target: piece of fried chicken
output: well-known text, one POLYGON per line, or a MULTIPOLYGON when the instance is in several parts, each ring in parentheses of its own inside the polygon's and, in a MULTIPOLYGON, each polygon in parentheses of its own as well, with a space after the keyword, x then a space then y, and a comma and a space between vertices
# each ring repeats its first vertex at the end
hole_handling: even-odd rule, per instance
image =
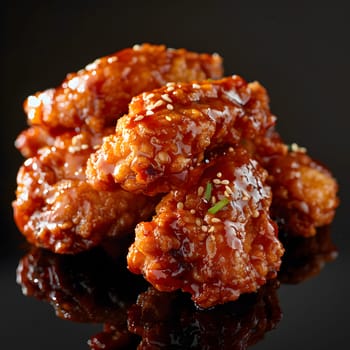
POLYGON ((271 193, 269 187, 265 186, 266 171, 240 147, 224 155, 216 157, 206 165, 204 172, 197 183, 172 191, 163 198, 156 208, 156 214, 151 222, 143 222, 137 225, 135 241, 130 248, 127 259, 129 269, 135 273, 142 274, 156 288, 163 291, 170 291, 181 289, 192 294, 192 298, 198 306, 205 308, 237 299, 241 294, 255 291, 269 279, 275 277, 280 265, 283 248, 277 237, 277 227, 268 215, 271 201, 271 193))
POLYGON ((21 133, 16 141, 16 146, 27 160, 18 172, 16 198, 13 204, 15 221, 21 231, 31 243, 61 253, 76 253, 98 244, 107 237, 119 237, 131 232, 137 223, 148 218, 154 208, 157 198, 147 198, 143 195, 130 193, 115 185, 105 191, 93 189, 85 180, 85 170, 87 159, 102 143, 102 138, 114 132, 114 123, 127 109, 127 105, 134 94, 142 91, 159 87, 169 81, 188 81, 193 79, 216 78, 222 74, 221 58, 217 55, 199 54, 182 50, 165 49, 165 46, 146 45, 123 50, 113 55, 102 58, 78 73, 69 75, 60 87, 29 97, 25 104, 28 120, 33 126, 21 133))
POLYGON ((338 185, 336 180, 327 168, 309 156, 306 152, 305 148, 299 147, 295 144, 288 146, 284 144, 282 139, 273 126, 267 130, 266 134, 252 139, 246 139, 242 140, 242 144, 249 152, 268 172, 267 184, 271 186, 273 197, 271 208, 271 216, 278 222, 281 229, 288 232, 291 235, 307 237, 317 234, 317 228, 330 224, 334 218, 336 209, 339 204, 339 199, 337 195, 338 189, 338 185))
POLYGON ((128 191, 152 195, 175 189, 187 182, 192 169, 202 161, 206 150, 222 145, 237 145, 244 139, 251 140, 261 135, 274 125, 275 117, 270 113, 265 89, 258 83, 249 84, 236 75, 216 81, 203 81, 191 83, 171 83, 162 88, 141 94, 133 98, 129 106, 129 113, 118 120, 115 134, 106 138, 98 151, 92 155, 87 167, 87 177, 94 186, 103 188, 118 183, 128 191))
POLYGON ((76 73, 70 73, 59 87, 40 92, 28 97, 24 105, 25 110, 28 116, 28 122, 32 125, 44 125, 51 128, 64 128, 77 129, 85 125, 95 132, 101 132, 105 127, 114 125, 118 117, 127 112, 128 104, 132 97, 144 91, 151 90, 162 86, 169 82, 200 80, 211 78, 216 79, 222 77, 222 58, 218 55, 200 54, 181 49, 168 49, 162 45, 143 44, 122 50, 108 56, 100 58, 76 73))
POLYGON ((89 249, 109 237, 120 237, 130 233, 139 221, 147 219, 151 214, 158 199, 125 191, 118 186, 107 191, 101 191, 94 189, 85 181, 85 170, 86 162, 95 145, 101 144, 101 139, 88 133, 75 134, 70 131, 55 138, 53 145, 40 148, 37 155, 27 159, 18 172, 17 181, 16 199, 13 204, 15 221, 18 227, 26 237, 28 241, 38 246, 47 248, 58 253, 75 253, 89 249))
POLYGON ((306 237, 313 236, 317 233, 317 228, 330 224, 335 216, 335 211, 339 203, 337 195, 338 189, 337 183, 330 172, 322 165, 314 160, 302 150, 292 151, 282 156, 277 156, 271 157, 266 160, 264 165, 269 172, 268 184, 272 187, 273 197, 271 212, 273 217, 280 221, 281 227, 290 234, 295 235, 300 235, 306 237))

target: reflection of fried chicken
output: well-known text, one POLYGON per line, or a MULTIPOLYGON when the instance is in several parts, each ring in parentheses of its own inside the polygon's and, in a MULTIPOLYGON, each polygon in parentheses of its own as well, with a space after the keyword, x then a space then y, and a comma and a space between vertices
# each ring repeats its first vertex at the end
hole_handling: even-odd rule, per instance
POLYGON ((173 191, 164 197, 157 208, 157 213, 152 222, 144 222, 137 225, 135 243, 131 246, 128 258, 128 265, 131 272, 140 273, 159 290, 170 291, 180 288, 191 293, 195 302, 202 307, 207 307, 237 299, 241 293, 254 291, 269 278, 275 277, 278 270, 283 249, 277 238, 277 230, 269 215, 269 207, 271 200, 271 193, 264 183, 267 174, 242 148, 215 159, 209 164, 198 182, 188 188, 173 191))
POLYGON ((151 194, 165 192, 178 187, 186 183, 190 170, 203 160, 204 151, 222 144, 237 145, 242 138, 252 139, 259 135, 265 134, 266 130, 274 124, 275 118, 269 112, 267 102, 266 92, 258 83, 248 84, 240 77, 235 76, 216 81, 182 84, 171 84, 148 93, 144 93, 134 98, 129 107, 129 114, 119 119, 116 130, 116 134, 106 138, 100 150, 93 155, 87 169, 89 178, 93 182, 101 182, 110 183, 114 181, 120 184, 127 190, 151 194))
POLYGON ((86 125, 95 132, 103 131, 104 127, 113 125, 118 117, 127 112, 128 103, 134 95, 159 87, 170 81, 184 81, 199 80, 209 78, 218 79, 222 74, 222 59, 217 55, 197 54, 183 49, 177 50, 167 49, 163 46, 145 44, 133 48, 125 49, 109 56, 100 58, 77 73, 69 74, 60 87, 42 92, 28 98, 25 103, 25 109, 28 115, 28 122, 33 125, 45 125, 51 128, 63 127, 76 129, 86 125))
POLYGON ((338 205, 337 193, 338 187, 336 182, 327 169, 314 161, 307 155, 301 152, 291 152, 284 156, 271 157, 267 162, 266 167, 269 173, 269 179, 268 181, 272 188, 273 193, 272 214, 274 217, 282 219, 282 226, 291 234, 306 236, 311 236, 316 234, 316 228, 330 224, 335 214, 335 210, 338 205))
POLYGON ((278 284, 272 281, 255 293, 245 296, 234 302, 208 310, 197 310, 184 295, 173 293, 163 293, 150 288, 139 296, 136 304, 129 309, 128 316, 129 330, 141 336, 142 340, 137 349, 149 349, 156 345, 161 348, 190 349, 237 349, 244 350, 256 343, 263 338, 266 332, 276 327, 281 318, 281 312, 276 291, 278 284))
POLYGON ((109 257, 101 248, 75 255, 59 255, 40 248, 32 248, 20 261, 17 270, 17 281, 21 286, 24 294, 50 303, 54 308, 57 316, 64 319, 85 323, 89 322, 98 323, 107 322, 115 324, 123 324, 126 320, 126 310, 133 302, 143 284, 137 279, 129 275, 123 263, 109 257), (120 283, 122 279, 124 283, 120 283))
POLYGON ((281 239, 286 251, 282 259, 281 270, 278 275, 278 279, 283 283, 289 283, 293 284, 302 282, 307 279, 319 274, 325 265, 327 263, 336 259, 338 253, 337 249, 331 239, 331 234, 329 225, 318 229, 317 235, 305 238, 286 235, 282 235, 281 239))
POLYGON ((93 323, 104 323, 103 332, 92 336, 88 342, 91 349, 110 349, 135 348, 144 349, 153 344, 158 344, 165 348, 178 345, 181 349, 186 348, 186 344, 193 344, 193 349, 210 349, 225 348, 234 344, 244 349, 260 340, 266 332, 274 328, 281 318, 281 313, 276 291, 279 285, 275 279, 271 281, 257 292, 241 297, 238 301, 208 310, 197 310, 187 295, 179 293, 162 293, 150 287, 145 291, 147 287, 143 281, 135 276, 130 275, 118 259, 113 259, 100 248, 75 255, 58 255, 42 249, 33 248, 20 261, 17 271, 17 280, 20 284, 25 295, 34 297, 50 303, 54 308, 58 317, 76 322, 93 323))

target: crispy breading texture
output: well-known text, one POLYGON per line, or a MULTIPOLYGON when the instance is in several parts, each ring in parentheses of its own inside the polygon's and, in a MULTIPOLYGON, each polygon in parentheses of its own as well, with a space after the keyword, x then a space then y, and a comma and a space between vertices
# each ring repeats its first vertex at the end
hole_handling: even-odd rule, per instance
POLYGON ((85 181, 85 168, 86 162, 95 145, 101 143, 101 137, 87 133, 78 133, 68 132, 54 139, 53 145, 40 148, 37 155, 27 159, 18 172, 17 181, 16 199, 13 204, 15 222, 28 241, 38 246, 47 248, 59 253, 76 253, 90 248, 98 244, 106 237, 119 237, 130 233, 138 222, 143 219, 147 219, 154 209, 157 199, 127 192, 118 186, 108 191, 99 191, 94 189, 85 181))
POLYGON ((269 173, 268 182, 272 188, 273 196, 273 200, 271 210, 273 218, 280 219, 281 226, 292 235, 311 236, 316 234, 316 228, 330 224, 334 218, 335 210, 339 204, 339 200, 337 196, 338 186, 336 181, 325 167, 315 161, 302 151, 290 152, 283 156, 277 156, 267 159, 265 166, 269 173))
POLYGON ((60 87, 42 92, 28 98, 25 103, 25 107, 31 127, 20 134, 16 141, 16 146, 27 160, 18 172, 16 198, 13 204, 15 220, 19 228, 31 243, 48 248, 60 253, 75 253, 100 243, 105 237, 118 236, 131 232, 138 221, 146 219, 151 213, 158 198, 148 199, 142 195, 137 195, 125 191, 118 186, 112 186, 105 191, 97 190, 85 181, 85 168, 88 157, 102 142, 102 138, 112 133, 117 119, 127 110, 127 106, 133 96, 143 91, 161 86, 170 81, 189 81, 194 79, 219 78, 222 74, 222 59, 219 55, 200 54, 187 51, 183 49, 175 50, 162 46, 143 44, 99 59, 79 72, 69 75, 60 87))
POLYGON ((250 158, 245 150, 239 148, 211 161, 196 185, 172 191, 163 198, 157 207, 156 214, 151 222, 144 222, 137 225, 135 241, 130 248, 128 256, 128 267, 132 272, 142 274, 156 288, 163 291, 170 291, 181 289, 192 294, 192 298, 198 306, 205 308, 237 299, 241 294, 255 291, 269 279, 275 277, 280 265, 283 248, 277 237, 277 227, 269 216, 269 208, 271 201, 271 191, 264 184, 267 174, 256 161, 250 158))
POLYGON ((192 168, 202 161, 205 151, 219 145, 237 145, 243 139, 252 139, 263 134, 275 124, 275 118, 269 111, 266 90, 257 83, 248 84, 237 75, 216 81, 205 81, 189 83, 169 84, 162 88, 138 95, 131 101, 128 114, 118 120, 116 132, 105 139, 100 149, 90 157, 87 168, 88 180, 97 187, 107 187, 115 182, 128 191, 141 192, 152 195, 176 188, 187 182, 192 168))
POLYGON ((28 122, 32 125, 44 125, 51 128, 79 128, 86 125, 95 132, 100 132, 104 127, 114 125, 117 119, 126 112, 128 104, 132 97, 144 91, 150 90, 164 85, 170 81, 185 81, 200 80, 209 78, 216 79, 222 77, 222 58, 217 54, 200 54, 181 49, 168 49, 162 45, 143 44, 122 50, 108 56, 100 58, 76 73, 69 74, 59 87, 40 92, 28 97, 24 105, 25 110, 28 116, 28 122))

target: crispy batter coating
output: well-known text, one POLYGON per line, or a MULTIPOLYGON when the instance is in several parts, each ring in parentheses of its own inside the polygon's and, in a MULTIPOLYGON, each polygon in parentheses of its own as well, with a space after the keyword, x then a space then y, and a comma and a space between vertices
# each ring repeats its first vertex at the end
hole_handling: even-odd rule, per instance
POLYGON ((271 201, 271 192, 264 184, 267 174, 256 161, 251 159, 245 150, 239 148, 211 161, 196 186, 172 191, 161 200, 156 210, 156 215, 151 222, 144 222, 137 225, 135 242, 130 248, 128 256, 128 268, 135 273, 142 273, 147 280, 159 290, 170 291, 181 289, 192 294, 192 298, 198 306, 205 308, 236 299, 243 293, 255 291, 269 279, 275 277, 280 265, 283 248, 277 237, 277 227, 269 216, 269 208, 271 201))
POLYGON ((271 216, 277 221, 282 229, 292 235, 308 237, 316 234, 317 228, 330 224, 334 218, 336 209, 339 204, 339 198, 337 197, 338 187, 336 180, 329 170, 306 154, 306 149, 294 144, 287 146, 273 127, 266 131, 265 135, 259 136, 253 140, 244 139, 242 144, 257 161, 268 171, 269 175, 267 183, 271 186, 273 195, 271 211, 271 216))
POLYGON ((105 237, 121 235, 131 231, 138 221, 146 219, 151 213, 155 205, 156 198, 151 199, 124 191, 118 186, 109 187, 107 191, 93 189, 85 180, 85 168, 88 157, 102 142, 103 137, 112 133, 115 121, 127 110, 127 106, 132 96, 145 90, 159 87, 170 81, 187 81, 195 79, 216 78, 222 76, 222 59, 217 55, 199 54, 182 50, 167 49, 163 46, 144 44, 100 59, 76 74, 70 74, 60 87, 43 92, 28 98, 25 105, 29 123, 33 126, 21 133, 16 141, 16 146, 27 160, 18 173, 17 182, 16 200, 13 204, 15 220, 20 229, 30 242, 53 250, 60 253, 75 253, 100 243, 105 237))
POLYGON ((215 81, 208 81, 184 84, 169 84, 162 88, 135 97, 129 105, 129 114, 118 120, 115 134, 105 139, 100 150, 92 155, 87 168, 88 178, 96 187, 115 183, 120 183, 123 188, 129 191, 151 194, 165 192, 178 187, 187 182, 190 172, 203 158, 205 150, 222 145, 236 145, 243 139, 252 139, 263 134, 274 125, 275 117, 270 113, 265 89, 257 83, 248 84, 240 77, 234 76, 215 81))
POLYGON ((45 125, 51 128, 80 128, 85 124, 92 130, 96 132, 102 131, 104 127, 114 125, 118 117, 126 113, 128 104, 132 97, 144 91, 150 90, 164 85, 170 81, 184 81, 201 80, 209 78, 216 79, 222 77, 222 58, 218 55, 200 54, 186 51, 185 49, 168 49, 162 45, 143 44, 128 48, 97 60, 76 73, 69 74, 59 87, 41 92, 29 97, 25 102, 24 107, 28 117, 28 122, 32 125, 45 125))
POLYGON ((270 184, 273 194, 273 200, 271 210, 272 216, 280 221, 282 227, 291 234, 308 237, 316 234, 316 228, 330 224, 334 217, 336 208, 339 202, 337 196, 338 186, 336 181, 325 167, 313 160, 306 154, 301 151, 290 152, 284 156, 280 156, 272 157, 267 160, 265 165, 269 173, 268 183, 270 184))
POLYGON ((76 253, 90 248, 98 244, 107 237, 120 237, 131 232, 136 224, 143 219, 147 219, 154 209, 157 199, 127 192, 118 186, 108 191, 100 191, 93 189, 85 179, 85 169, 86 161, 96 145, 101 144, 101 137, 87 132, 76 133, 72 132, 67 132, 54 138, 51 146, 41 147, 36 156, 27 159, 18 172, 17 181, 16 199, 13 203, 15 222, 28 241, 38 246, 48 248, 58 253, 76 253))

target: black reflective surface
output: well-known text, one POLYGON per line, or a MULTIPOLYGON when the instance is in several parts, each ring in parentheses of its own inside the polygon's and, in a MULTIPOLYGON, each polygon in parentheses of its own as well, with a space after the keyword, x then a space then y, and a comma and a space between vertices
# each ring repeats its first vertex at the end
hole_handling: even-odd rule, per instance
POLYGON ((111 344, 116 348, 162 348, 246 349, 348 349, 350 337, 348 316, 350 312, 349 299, 350 241, 348 237, 350 152, 348 93, 350 51, 348 43, 349 22, 346 8, 334 2, 325 6, 321 3, 298 6, 277 2, 275 6, 260 2, 219 1, 214 3, 202 1, 153 2, 137 1, 126 3, 116 1, 32 1, 22 4, 14 0, 4 2, 0 14, 1 42, 1 104, 2 122, 0 142, 2 159, 0 188, 1 198, 0 228, 0 306, 1 314, 0 341, 1 349, 98 349, 101 344, 111 344), (205 312, 194 309, 188 298, 180 293, 166 295, 156 292, 140 279, 125 271, 125 258, 113 259, 103 251, 97 250, 75 257, 57 257, 48 252, 28 247, 13 223, 11 205, 14 195, 16 171, 23 160, 13 146, 14 138, 26 126, 22 103, 27 95, 58 84, 68 72, 77 70, 96 58, 128 46, 145 41, 200 51, 217 52, 224 56, 226 74, 237 73, 249 80, 258 80, 269 90, 272 110, 278 117, 278 130, 287 142, 295 142, 306 147, 311 155, 328 166, 339 181, 341 204, 330 230, 323 229, 314 240, 288 240, 288 249, 279 278, 256 294, 244 297, 238 302, 205 312), (21 277, 16 283, 16 269, 21 277), (178 346, 170 348, 169 341, 178 346))

